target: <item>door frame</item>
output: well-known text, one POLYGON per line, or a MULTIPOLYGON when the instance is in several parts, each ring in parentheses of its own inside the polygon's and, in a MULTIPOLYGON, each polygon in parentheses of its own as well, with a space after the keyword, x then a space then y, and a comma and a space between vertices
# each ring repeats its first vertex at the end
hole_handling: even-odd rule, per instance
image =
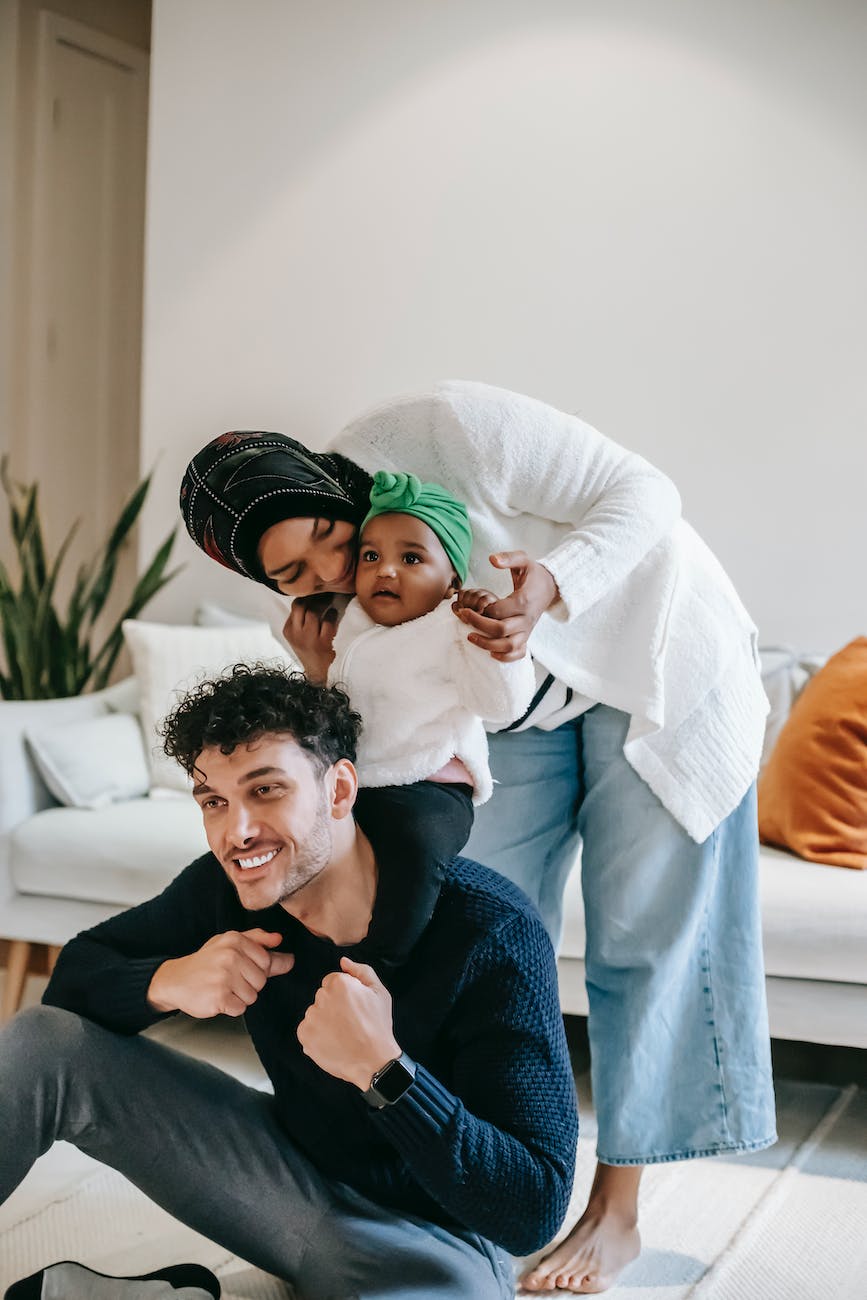
MULTIPOLYGON (((66 44, 84 53, 117 65, 133 74, 133 95, 138 98, 137 113, 147 133, 149 56, 145 51, 78 21, 44 9, 39 15, 37 52, 30 254, 26 277, 30 308, 23 362, 26 376, 24 388, 23 435, 20 444, 25 480, 35 478, 34 455, 38 438, 45 436, 36 428, 40 410, 38 358, 45 352, 49 322, 46 259, 41 255, 46 246, 46 220, 49 197, 49 180, 47 166, 53 122, 53 104, 49 104, 50 61, 55 43, 66 44)), ((139 398, 135 436, 137 460, 140 422, 140 362, 139 355, 139 398)), ((146 177, 142 176, 139 208, 144 219, 146 177)))

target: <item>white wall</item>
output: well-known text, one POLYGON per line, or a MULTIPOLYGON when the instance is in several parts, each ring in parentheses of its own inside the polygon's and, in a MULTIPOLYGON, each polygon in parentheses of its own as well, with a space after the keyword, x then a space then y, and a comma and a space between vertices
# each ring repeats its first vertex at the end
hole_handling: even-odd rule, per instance
MULTIPOLYGON (((177 483, 188 457, 214 434, 233 427, 280 429, 319 445, 364 406, 445 376, 475 377, 529 392, 573 410, 666 469, 680 485, 687 515, 717 551, 758 622, 764 639, 829 650, 867 629, 865 589, 867 450, 867 76, 867 7, 859 0, 634 0, 410 0, 249 0, 154 0, 142 452, 145 467, 162 457, 144 544, 149 550, 175 517, 177 483)), ((162 617, 184 618, 203 592, 237 603, 255 590, 199 556, 183 537, 188 570, 152 609, 162 617)))

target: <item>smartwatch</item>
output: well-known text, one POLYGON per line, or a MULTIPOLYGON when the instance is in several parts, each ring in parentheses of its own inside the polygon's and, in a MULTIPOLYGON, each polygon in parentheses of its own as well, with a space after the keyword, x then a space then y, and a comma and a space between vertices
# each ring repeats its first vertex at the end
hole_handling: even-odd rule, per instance
POLYGON ((373 1075, 369 1088, 362 1093, 364 1099, 372 1109, 381 1109, 398 1101, 410 1087, 415 1077, 416 1069, 415 1063, 403 1052, 401 1056, 388 1062, 373 1075))

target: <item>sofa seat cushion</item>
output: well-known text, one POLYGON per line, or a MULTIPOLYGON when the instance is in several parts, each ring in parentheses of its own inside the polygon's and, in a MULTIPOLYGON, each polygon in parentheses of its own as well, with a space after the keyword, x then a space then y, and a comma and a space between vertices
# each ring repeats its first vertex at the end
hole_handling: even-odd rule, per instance
POLYGON ((41 811, 17 826, 10 837, 10 870, 16 887, 21 893, 104 903, 124 907, 138 904, 162 890, 186 864, 207 851, 201 812, 192 797, 160 801, 145 797, 111 804, 99 809, 53 808, 41 811))
POLYGON ((867 874, 807 861, 785 851, 762 846, 761 853, 761 892, 766 973, 773 976, 867 984, 867 874))
MULTIPOLYGON (((763 846, 760 851, 760 883, 766 972, 769 976, 867 984, 867 878, 864 873, 808 862, 784 851, 763 846)), ((580 867, 576 865, 568 880, 565 898, 563 939, 559 956, 583 960, 585 953, 584 915, 580 889, 580 867)))

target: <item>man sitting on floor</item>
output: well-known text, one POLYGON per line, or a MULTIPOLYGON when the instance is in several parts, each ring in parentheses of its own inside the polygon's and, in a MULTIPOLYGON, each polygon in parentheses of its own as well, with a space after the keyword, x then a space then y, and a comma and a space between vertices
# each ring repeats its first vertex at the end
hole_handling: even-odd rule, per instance
POLYGON ((353 762, 360 721, 342 690, 309 684, 300 674, 238 665, 223 678, 204 683, 179 704, 165 725, 165 748, 193 777, 211 851, 187 867, 161 895, 78 936, 64 948, 40 1008, 20 1013, 0 1035, 0 1200, 8 1196, 51 1142, 63 1138, 118 1170, 178 1219, 317 1300, 329 1297, 513 1297, 511 1253, 526 1255, 548 1242, 564 1218, 573 1179, 577 1126, 574 1090, 559 1008, 553 951, 539 917, 521 892, 494 872, 465 859, 432 861, 423 827, 396 804, 394 820, 363 829, 353 814, 357 785, 353 762), (272 1097, 137 1033, 178 1010, 197 1018, 241 1014, 274 1089, 272 1097))

